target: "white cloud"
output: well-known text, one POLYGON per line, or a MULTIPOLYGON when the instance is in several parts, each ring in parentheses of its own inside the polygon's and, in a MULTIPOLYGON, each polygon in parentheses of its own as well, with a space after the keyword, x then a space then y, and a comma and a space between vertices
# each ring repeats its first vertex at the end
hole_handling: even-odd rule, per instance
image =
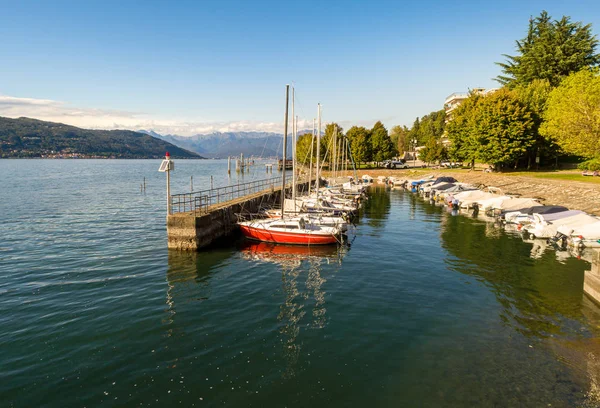
MULTIPOLYGON (((143 113, 72 107, 62 102, 52 100, 16 97, 0 95, 0 116, 14 118, 25 117, 54 122, 58 122, 84 128, 101 129, 109 129, 152 130, 161 134, 170 134, 186 136, 216 132, 245 131, 258 131, 283 133, 283 124, 272 122, 237 121, 225 122, 207 122, 183 121, 155 118, 143 113)), ((312 129, 312 120, 299 120, 299 129, 312 129)), ((289 128, 291 132, 291 117, 289 128)))

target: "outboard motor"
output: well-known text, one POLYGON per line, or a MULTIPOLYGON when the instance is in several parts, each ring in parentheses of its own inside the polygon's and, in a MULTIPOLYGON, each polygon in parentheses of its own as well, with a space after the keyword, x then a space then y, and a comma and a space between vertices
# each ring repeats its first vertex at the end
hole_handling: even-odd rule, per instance
POLYGON ((559 250, 566 250, 567 248, 567 243, 568 237, 565 235, 559 232, 557 232, 555 236, 547 240, 547 243, 551 244, 554 246, 559 250))

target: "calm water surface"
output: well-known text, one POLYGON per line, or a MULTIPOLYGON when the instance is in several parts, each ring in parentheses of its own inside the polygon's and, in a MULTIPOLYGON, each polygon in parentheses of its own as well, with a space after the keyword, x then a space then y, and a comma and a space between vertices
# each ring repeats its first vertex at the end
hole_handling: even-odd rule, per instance
MULTIPOLYGON (((0 223, 0 405, 20 407, 138 406, 319 407, 373 406, 466 407, 598 406, 599 309, 582 294, 583 272, 590 264, 572 257, 558 260, 554 252, 535 252, 531 245, 484 221, 453 215, 402 191, 374 190, 359 220, 350 249, 326 248, 307 249, 250 245, 238 238, 230 246, 194 254, 170 252, 166 249, 164 174, 156 172, 161 161, 59 160, 0 160, 2 201, 0 223), (148 185, 145 194, 139 191, 144 176, 148 185)), ((173 176, 173 192, 188 192, 191 175, 196 188, 206 188, 213 174, 215 186, 228 184, 225 161, 178 161, 173 176)), ((267 177, 259 165, 244 181, 267 177)))

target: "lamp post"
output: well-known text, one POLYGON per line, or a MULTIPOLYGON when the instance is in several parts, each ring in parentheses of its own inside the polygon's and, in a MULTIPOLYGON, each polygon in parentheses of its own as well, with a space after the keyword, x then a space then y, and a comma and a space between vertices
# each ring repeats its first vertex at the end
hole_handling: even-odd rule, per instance
POLYGON ((416 154, 417 140, 416 138, 412 140, 413 144, 413 168, 416 167, 416 154))

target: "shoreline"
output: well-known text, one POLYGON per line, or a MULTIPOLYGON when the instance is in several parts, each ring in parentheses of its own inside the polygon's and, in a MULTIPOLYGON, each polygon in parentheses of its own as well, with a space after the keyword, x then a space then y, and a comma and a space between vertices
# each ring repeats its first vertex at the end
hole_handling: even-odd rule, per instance
MULTIPOLYGON (((376 179, 380 176, 415 179, 432 175, 436 177, 443 176, 451 176, 462 182, 500 188, 506 194, 539 199, 544 205, 561 205, 570 209, 583 211, 591 215, 600 216, 600 184, 580 181, 546 179, 527 176, 515 176, 498 173, 484 173, 480 171, 474 171, 446 170, 442 171, 436 170, 403 170, 374 169, 370 170, 357 170, 358 177, 367 174, 376 179)), ((345 175, 352 175, 352 172, 346 172, 345 175)))

